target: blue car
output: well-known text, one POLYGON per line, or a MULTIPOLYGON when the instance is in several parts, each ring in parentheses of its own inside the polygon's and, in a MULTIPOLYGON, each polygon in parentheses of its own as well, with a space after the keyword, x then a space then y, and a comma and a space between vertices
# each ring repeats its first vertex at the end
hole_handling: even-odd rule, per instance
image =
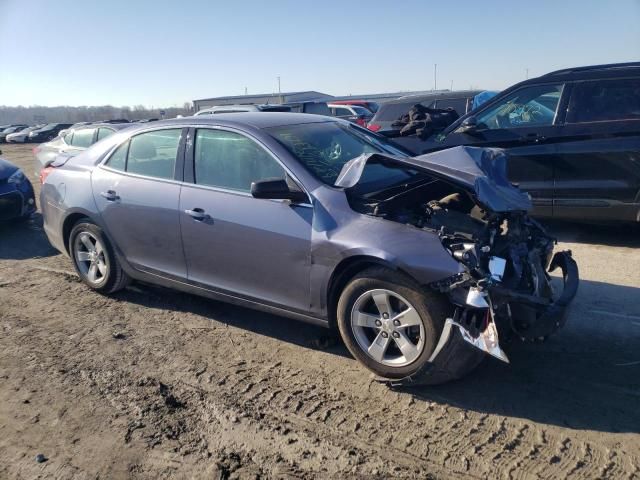
POLYGON ((36 210, 36 206, 33 187, 30 182, 21 169, 3 158, 0 158, 0 221, 19 219, 26 219, 36 210))

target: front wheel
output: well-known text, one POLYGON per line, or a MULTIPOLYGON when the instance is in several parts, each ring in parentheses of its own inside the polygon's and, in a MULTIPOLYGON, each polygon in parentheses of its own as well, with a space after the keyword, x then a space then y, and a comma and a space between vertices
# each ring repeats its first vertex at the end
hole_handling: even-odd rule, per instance
POLYGON ((105 236, 101 228, 87 219, 78 222, 71 231, 69 239, 69 251, 76 270, 83 282, 93 289, 101 293, 112 293, 122 289, 128 284, 129 278, 120 265, 114 251, 105 236))
POLYGON ((438 342, 444 326, 445 319, 453 313, 453 307, 446 297, 438 293, 426 291, 409 277, 399 272, 387 268, 375 267, 363 271, 349 282, 342 293, 338 303, 337 320, 342 339, 352 355, 377 375, 390 379, 398 379, 417 375, 424 384, 443 383, 460 377, 472 370, 479 362, 477 353, 473 351, 470 359, 463 355, 456 359, 447 358, 446 362, 457 363, 456 368, 450 371, 439 364, 444 360, 437 357, 431 369, 425 368, 438 342))

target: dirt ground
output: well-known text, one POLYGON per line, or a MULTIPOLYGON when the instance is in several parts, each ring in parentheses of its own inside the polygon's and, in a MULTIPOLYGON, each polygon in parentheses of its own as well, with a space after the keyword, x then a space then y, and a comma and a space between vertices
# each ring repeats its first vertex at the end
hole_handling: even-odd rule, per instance
MULTIPOLYGON (((582 282, 566 328, 544 344, 515 344, 509 351, 511 366, 489 358, 474 374, 464 380, 438 387, 392 390, 378 383, 340 345, 324 342, 324 329, 139 283, 109 298, 91 292, 76 278, 69 260, 49 247, 38 214, 28 224, 0 226, 0 479, 172 478, 585 478, 640 479, 640 234, 639 230, 554 224, 550 228, 560 238, 560 247, 572 249, 581 269, 582 282), (37 455, 42 453, 47 460, 38 464, 37 455)), ((6 158, 22 166, 35 183, 31 146, 0 146, 6 158)))

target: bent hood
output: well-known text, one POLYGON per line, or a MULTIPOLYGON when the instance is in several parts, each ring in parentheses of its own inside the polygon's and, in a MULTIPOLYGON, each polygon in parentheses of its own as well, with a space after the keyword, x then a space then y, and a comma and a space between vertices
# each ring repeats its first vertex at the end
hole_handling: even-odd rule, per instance
POLYGON ((402 158, 380 154, 364 154, 351 160, 344 165, 335 183, 336 187, 350 188, 358 184, 367 163, 383 163, 389 165, 397 165, 426 172, 465 188, 474 194, 479 203, 493 212, 528 211, 532 208, 531 197, 507 180, 506 169, 508 157, 502 149, 470 147, 461 146, 415 157, 402 158))

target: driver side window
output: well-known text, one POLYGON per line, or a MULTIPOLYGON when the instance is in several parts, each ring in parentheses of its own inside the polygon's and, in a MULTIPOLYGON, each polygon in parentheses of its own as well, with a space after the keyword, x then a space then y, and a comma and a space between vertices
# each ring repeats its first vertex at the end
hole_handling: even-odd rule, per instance
POLYGON ((252 182, 267 179, 285 179, 286 175, 282 166, 260 146, 250 139, 238 133, 222 130, 199 129, 196 134, 195 143, 195 180, 196 184, 246 192, 250 192, 252 182))
POLYGON ((540 85, 525 87, 514 92, 497 104, 487 110, 476 115, 479 130, 509 129, 532 126, 549 126, 553 125, 563 88, 563 84, 553 84, 549 85, 540 85))

